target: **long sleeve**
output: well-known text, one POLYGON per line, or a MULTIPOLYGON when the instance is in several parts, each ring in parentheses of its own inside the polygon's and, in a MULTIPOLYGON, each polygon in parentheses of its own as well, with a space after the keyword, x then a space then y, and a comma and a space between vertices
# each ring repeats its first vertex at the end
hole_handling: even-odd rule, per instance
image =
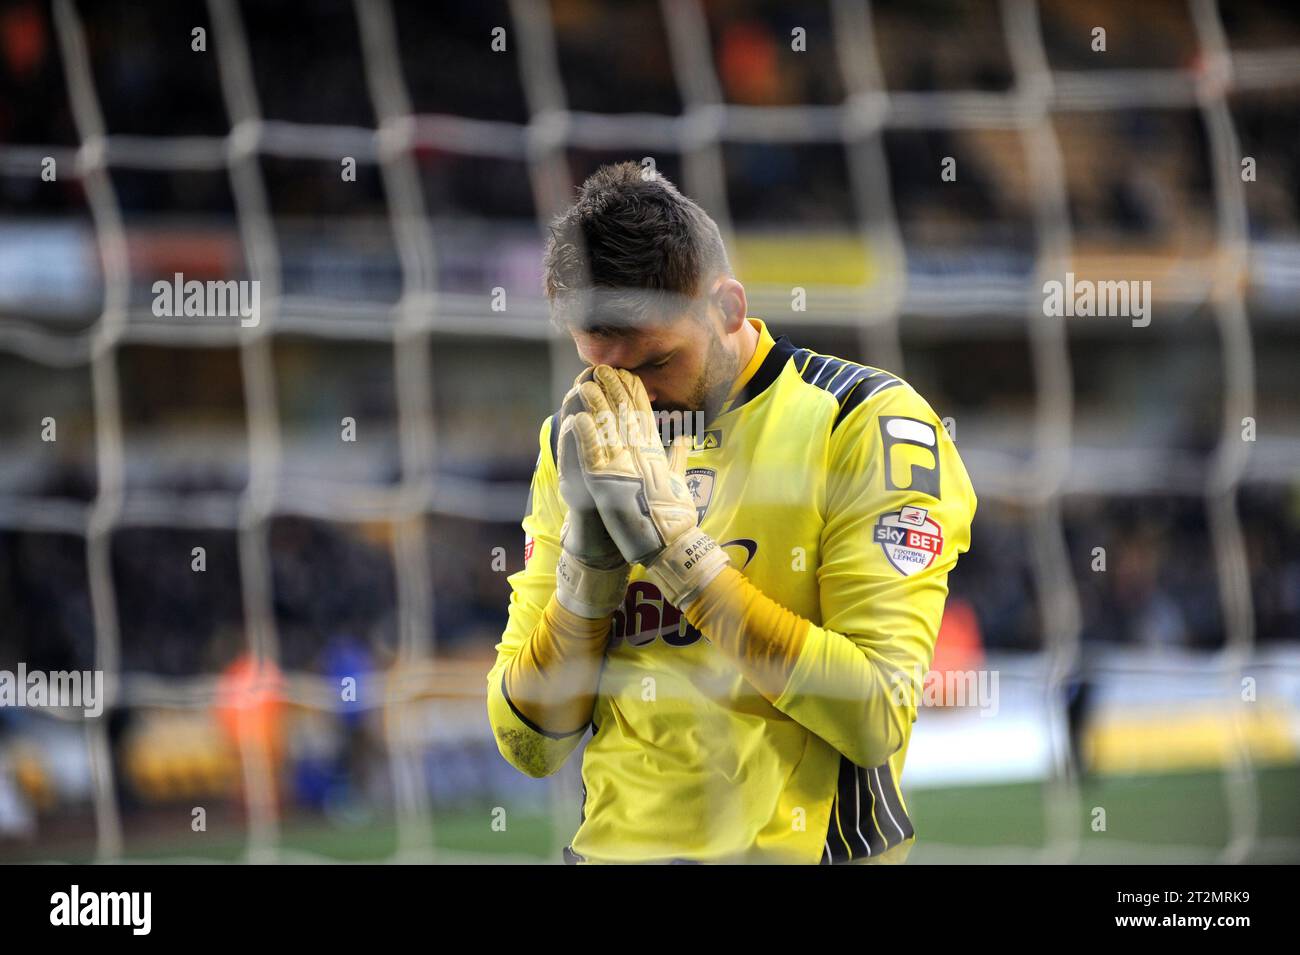
POLYGON ((828 452, 827 507, 818 577, 822 614, 821 626, 786 610, 733 569, 724 570, 683 613, 722 652, 736 661, 743 674, 772 704, 862 767, 879 766, 907 742, 924 673, 929 668, 947 594, 947 574, 967 547, 976 499, 955 447, 926 402, 906 386, 856 408, 833 433, 828 452))
POLYGON ((497 647, 497 659, 487 678, 487 706, 489 719, 501 756, 522 772, 535 778, 556 772, 577 746, 589 726, 611 621, 589 620, 570 613, 555 600, 555 569, 560 549, 559 536, 565 509, 558 492, 558 478, 549 439, 553 418, 542 424, 538 459, 522 524, 525 535, 525 568, 509 578, 511 593, 507 626, 497 647))
POLYGON ((552 596, 535 628, 506 665, 502 677, 502 690, 506 701, 520 718, 538 732, 560 738, 583 732, 589 725, 610 626, 610 617, 594 620, 578 616, 565 608, 552 596))

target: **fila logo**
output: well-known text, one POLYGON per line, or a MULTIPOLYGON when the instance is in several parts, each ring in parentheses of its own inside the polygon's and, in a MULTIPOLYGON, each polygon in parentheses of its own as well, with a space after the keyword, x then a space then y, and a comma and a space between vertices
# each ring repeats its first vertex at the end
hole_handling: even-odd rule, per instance
POLYGON ((892 491, 911 491, 925 494, 940 500, 940 464, 937 445, 937 434, 931 424, 908 417, 883 415, 879 417, 885 463, 884 470, 886 489, 892 491), (906 483, 898 483, 896 477, 906 474, 906 483))
POLYGON ((719 428, 712 430, 708 430, 701 436, 697 435, 693 436, 693 450, 699 451, 719 449, 722 445, 722 432, 719 428))

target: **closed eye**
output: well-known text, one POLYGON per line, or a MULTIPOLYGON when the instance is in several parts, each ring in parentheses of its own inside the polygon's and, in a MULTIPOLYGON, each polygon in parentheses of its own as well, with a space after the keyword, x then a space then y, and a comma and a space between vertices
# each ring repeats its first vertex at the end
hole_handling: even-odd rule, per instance
MULTIPOLYGON (((634 373, 647 369, 660 369, 666 367, 672 360, 675 356, 675 352, 653 362, 644 363, 636 368, 628 369, 634 373)), ((592 368, 596 366, 590 361, 582 358, 584 365, 588 368, 592 368)))

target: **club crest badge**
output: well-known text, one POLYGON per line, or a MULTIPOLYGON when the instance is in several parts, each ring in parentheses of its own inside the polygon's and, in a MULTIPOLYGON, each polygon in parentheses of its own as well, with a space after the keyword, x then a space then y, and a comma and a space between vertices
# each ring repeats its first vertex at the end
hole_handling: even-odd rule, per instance
POLYGON ((709 468, 688 468, 685 473, 685 479, 686 485, 692 496, 697 509, 697 520, 702 521, 709 505, 713 491, 716 473, 715 469, 709 468))
POLYGON ((928 509, 916 506, 905 506, 899 511, 881 515, 873 530, 873 540, 880 544, 890 564, 904 576, 910 576, 928 568, 942 551, 943 543, 942 529, 928 514, 928 509))

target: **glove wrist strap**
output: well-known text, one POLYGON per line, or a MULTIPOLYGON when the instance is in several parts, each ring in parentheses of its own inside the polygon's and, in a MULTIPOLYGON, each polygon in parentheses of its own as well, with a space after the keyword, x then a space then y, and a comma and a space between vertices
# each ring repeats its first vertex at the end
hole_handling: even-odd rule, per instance
POLYGON ((556 569, 556 596, 559 603, 573 614, 590 619, 597 619, 609 616, 624 600, 631 568, 626 563, 612 569, 603 569, 584 563, 566 551, 561 550, 556 569))
POLYGON ((696 527, 670 543, 646 569, 646 576, 659 587, 667 600, 679 609, 684 609, 730 562, 726 552, 707 534, 696 527))

